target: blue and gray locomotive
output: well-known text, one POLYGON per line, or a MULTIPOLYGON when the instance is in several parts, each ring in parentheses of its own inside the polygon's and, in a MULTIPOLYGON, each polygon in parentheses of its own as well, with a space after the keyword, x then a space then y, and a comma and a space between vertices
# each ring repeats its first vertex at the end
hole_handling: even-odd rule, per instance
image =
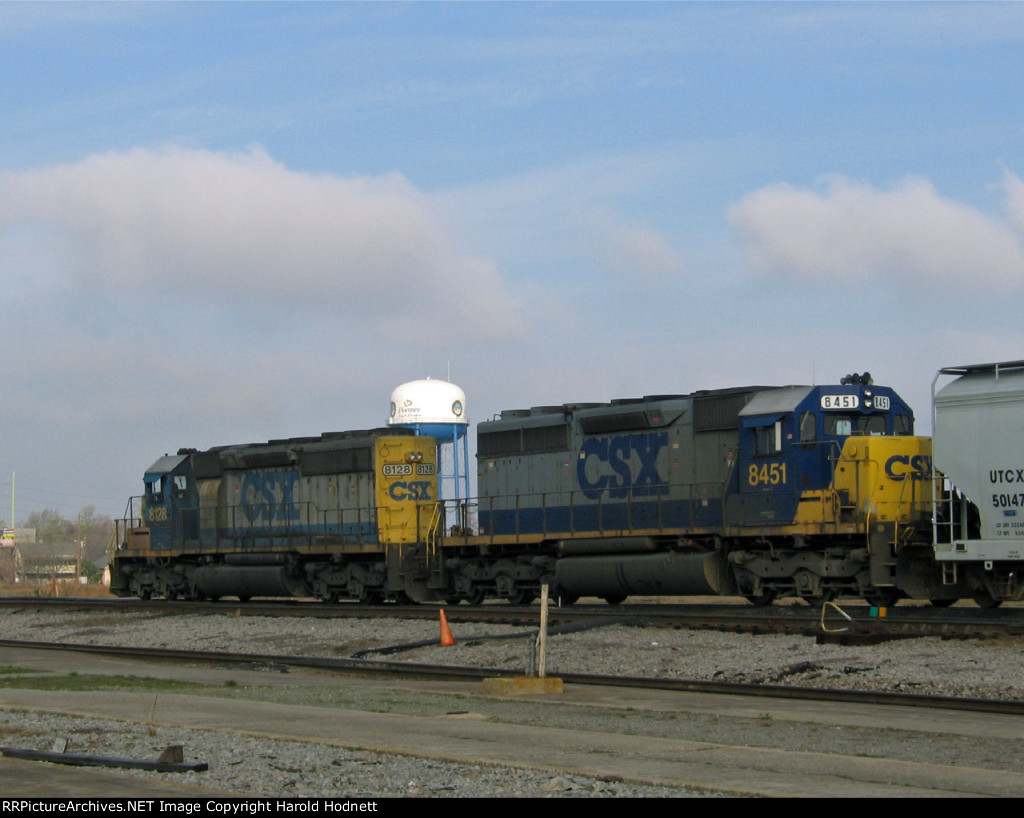
POLYGON ((850 594, 884 604, 900 597, 902 576, 928 574, 918 591, 938 597, 931 556, 931 441, 914 435, 914 413, 892 389, 874 385, 869 375, 854 375, 833 386, 750 387, 508 411, 477 426, 478 496, 472 501, 438 501, 437 441, 397 427, 195 451, 160 458, 145 474, 145 496, 133 499, 112 555, 112 590, 119 595, 201 598, 303 595, 324 600, 480 602, 491 597, 527 604, 547 585, 564 604, 586 595, 617 602, 628 596, 741 595, 758 605, 793 596, 815 603, 850 594))
POLYGON ((914 413, 892 389, 876 386, 868 375, 854 375, 833 386, 752 387, 614 401, 608 404, 573 404, 502 412, 500 418, 478 424, 478 531, 472 537, 446 537, 441 546, 450 600, 501 597, 517 603, 531 600, 545 581, 564 602, 593 595, 615 603, 630 595, 661 596, 741 595, 758 605, 791 595, 816 603, 846 594, 883 602, 898 599, 897 572, 902 547, 920 542, 931 501, 929 440, 913 436, 914 413))
POLYGON ((117 525, 117 549, 112 558, 111 591, 124 596, 200 599, 226 596, 315 597, 328 602, 350 597, 367 603, 427 597, 423 550, 438 529, 436 441, 407 430, 388 428, 201 450, 185 449, 158 459, 144 474, 144 496, 131 499, 127 516, 117 525))

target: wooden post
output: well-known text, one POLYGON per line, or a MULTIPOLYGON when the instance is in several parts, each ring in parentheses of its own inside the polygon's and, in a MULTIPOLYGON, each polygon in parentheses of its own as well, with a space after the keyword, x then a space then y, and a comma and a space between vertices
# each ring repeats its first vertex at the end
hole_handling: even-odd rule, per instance
POLYGON ((546 652, 547 632, 549 589, 548 584, 543 584, 541 588, 541 613, 540 628, 538 636, 538 676, 544 679, 546 670, 546 652))

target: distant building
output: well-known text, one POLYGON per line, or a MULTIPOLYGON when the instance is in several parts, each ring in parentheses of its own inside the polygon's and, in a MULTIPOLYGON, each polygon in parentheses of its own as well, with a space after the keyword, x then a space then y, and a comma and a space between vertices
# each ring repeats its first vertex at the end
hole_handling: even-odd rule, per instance
POLYGON ((21 564, 20 577, 27 581, 76 580, 80 572, 81 558, 80 544, 76 542, 55 544, 33 543, 24 544, 19 541, 17 548, 20 554, 21 564))
POLYGON ((0 583, 7 584, 12 584, 18 581, 21 571, 20 553, 16 544, 15 529, 4 528, 0 534, 0 583))
POLYGON ((82 553, 82 543, 76 542, 54 544, 37 542, 35 529, 20 528, 16 529, 3 529, 0 535, 0 583, 9 584, 25 581, 77 580, 81 571, 82 553))

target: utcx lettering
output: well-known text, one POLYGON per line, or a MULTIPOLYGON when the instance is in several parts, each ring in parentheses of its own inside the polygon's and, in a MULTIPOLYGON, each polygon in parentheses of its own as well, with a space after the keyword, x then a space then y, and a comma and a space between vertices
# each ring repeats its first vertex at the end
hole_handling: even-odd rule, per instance
POLYGON ((607 437, 589 438, 582 444, 577 465, 577 476, 579 485, 588 499, 597 500, 606 491, 609 498, 623 498, 630 494, 634 496, 645 496, 657 493, 658 487, 666 485, 657 470, 656 461, 659 453, 667 444, 668 432, 659 432, 607 437))
POLYGON ((1024 469, 1018 468, 1012 468, 1008 469, 1002 469, 990 470, 989 474, 990 482, 994 484, 1003 483, 1024 483, 1024 469))

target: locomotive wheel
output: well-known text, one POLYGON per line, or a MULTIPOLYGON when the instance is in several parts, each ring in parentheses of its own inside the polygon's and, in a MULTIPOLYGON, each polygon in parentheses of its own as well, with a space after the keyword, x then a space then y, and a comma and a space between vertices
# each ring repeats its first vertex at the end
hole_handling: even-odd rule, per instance
POLYGON ((529 605, 536 597, 534 593, 531 590, 523 588, 518 588, 513 593, 509 594, 506 598, 509 603, 513 605, 529 605))
POLYGON ((482 604, 486 597, 486 591, 482 588, 478 587, 474 587, 472 591, 464 597, 466 603, 472 606, 476 606, 482 604))
POLYGON ((892 588, 876 588, 864 595, 864 599, 871 605, 877 607, 889 607, 893 606, 902 598, 902 594, 898 589, 892 588))
POLYGON ((360 603, 366 605, 378 605, 382 603, 384 598, 383 592, 377 589, 364 589, 360 595, 359 600, 360 603))
POLYGON ((766 607, 773 604, 777 596, 776 592, 772 590, 766 590, 759 594, 745 595, 745 598, 753 605, 757 607, 766 607))
POLYGON ((825 593, 813 596, 803 597, 803 599, 810 607, 819 608, 832 601, 836 596, 832 593, 825 593))
POLYGON ((973 594, 972 597, 974 601, 980 608, 993 609, 998 607, 1002 604, 1002 600, 995 599, 986 591, 978 591, 973 594))
POLYGON ((958 600, 954 599, 950 599, 945 598, 941 599, 929 599, 930 604, 934 607, 941 608, 946 608, 951 606, 958 600))
POLYGON ((611 605, 618 605, 625 601, 627 597, 626 595, 609 595, 601 598, 608 604, 611 605))

